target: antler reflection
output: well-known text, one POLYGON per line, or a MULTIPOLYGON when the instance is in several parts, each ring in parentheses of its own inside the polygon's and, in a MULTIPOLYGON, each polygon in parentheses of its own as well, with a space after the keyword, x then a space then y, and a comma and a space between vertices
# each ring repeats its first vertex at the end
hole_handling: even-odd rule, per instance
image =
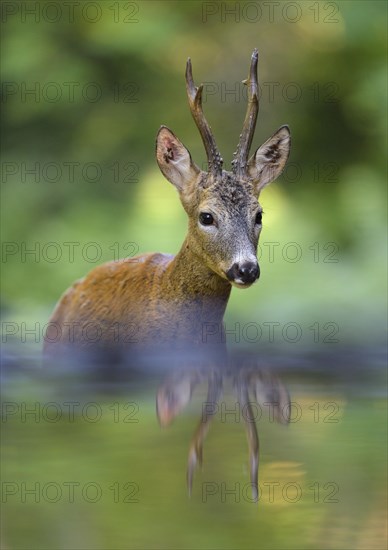
POLYGON ((231 378, 238 402, 242 410, 248 443, 250 471, 250 479, 252 490, 252 501, 258 502, 259 440, 253 407, 255 403, 261 406, 269 407, 273 415, 273 419, 282 424, 289 424, 290 415, 290 401, 287 389, 277 376, 266 369, 255 366, 229 367, 227 370, 216 365, 200 367, 191 367, 187 369, 173 371, 159 388, 157 394, 157 415, 161 426, 167 426, 179 415, 191 400, 195 387, 201 383, 207 383, 208 390, 206 400, 203 404, 203 413, 191 440, 189 448, 187 471, 187 483, 189 495, 191 495, 195 470, 198 465, 202 465, 202 453, 204 441, 212 420, 218 411, 218 403, 222 393, 225 379, 231 378))

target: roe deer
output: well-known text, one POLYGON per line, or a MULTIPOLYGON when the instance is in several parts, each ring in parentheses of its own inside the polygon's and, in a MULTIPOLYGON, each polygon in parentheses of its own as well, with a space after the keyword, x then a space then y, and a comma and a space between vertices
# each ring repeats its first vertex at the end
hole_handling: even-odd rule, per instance
POLYGON ((188 150, 167 126, 161 126, 156 138, 156 157, 161 172, 177 189, 183 206, 188 216, 188 234, 176 257, 159 253, 146 254, 130 259, 109 262, 94 269, 64 293, 53 312, 45 337, 45 356, 58 356, 58 352, 69 346, 78 349, 88 348, 91 339, 84 336, 91 323, 98 332, 98 346, 117 349, 128 340, 128 326, 136 344, 146 348, 167 345, 169 349, 181 349, 194 348, 203 342, 203 329, 206 324, 219 325, 218 341, 223 345, 222 321, 232 287, 247 288, 259 278, 260 270, 256 255, 258 242, 262 227, 262 209, 258 201, 261 190, 280 175, 288 158, 290 147, 290 134, 288 126, 282 126, 248 159, 259 108, 257 69, 258 53, 256 48, 252 55, 249 76, 245 83, 248 88, 248 107, 239 142, 230 171, 223 171, 223 160, 219 153, 210 127, 202 110, 202 86, 196 87, 193 80, 191 62, 189 58, 186 67, 186 87, 191 113, 200 133, 207 154, 208 172, 203 171, 194 163, 188 150))

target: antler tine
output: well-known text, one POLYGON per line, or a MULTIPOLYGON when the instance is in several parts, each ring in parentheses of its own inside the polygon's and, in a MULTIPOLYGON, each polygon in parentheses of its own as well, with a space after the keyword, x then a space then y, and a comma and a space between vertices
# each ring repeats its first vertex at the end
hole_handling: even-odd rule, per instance
POLYGON ((191 58, 188 58, 186 68, 186 87, 191 113, 200 133, 205 148, 210 172, 217 176, 222 173, 223 160, 217 148, 215 140, 210 127, 205 118, 202 107, 202 97, 203 83, 198 87, 195 86, 192 74, 191 58))
POLYGON ((234 173, 241 171, 245 174, 249 153, 255 130, 259 108, 258 89, 258 77, 257 73, 258 59, 258 50, 255 48, 252 54, 249 75, 248 79, 243 81, 244 84, 248 86, 248 105, 242 131, 236 153, 234 155, 234 159, 232 163, 234 173))

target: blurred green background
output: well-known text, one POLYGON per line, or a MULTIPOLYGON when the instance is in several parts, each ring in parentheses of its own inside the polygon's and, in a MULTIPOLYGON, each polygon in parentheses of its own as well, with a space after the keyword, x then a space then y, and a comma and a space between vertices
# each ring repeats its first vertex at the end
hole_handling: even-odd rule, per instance
POLYGON ((384 309, 386 253, 385 218, 386 188, 386 6, 384 2, 284 2, 272 7, 262 2, 146 2, 80 3, 71 8, 51 3, 7 3, 3 6, 2 101, 3 162, 2 167, 3 311, 7 319, 45 322, 59 295, 75 280, 103 261, 147 251, 177 252, 186 232, 186 218, 174 189, 161 175, 154 159, 154 138, 161 123, 169 126, 186 145, 199 165, 205 160, 201 141, 188 109, 184 79, 186 57, 192 57, 195 81, 205 83, 204 107, 228 168, 238 140, 246 108, 242 79, 246 77, 253 47, 259 48, 260 114, 252 150, 266 140, 281 124, 289 124, 293 137, 289 166, 279 179, 261 194, 265 217, 261 241, 261 281, 248 292, 233 290, 225 322, 297 322, 307 335, 303 345, 313 343, 309 325, 336 322, 341 342, 380 341, 385 332, 384 309))
POLYGON ((1 186, 2 271, 1 310, 6 332, 2 339, 8 360, 2 397, 18 404, 18 411, 4 422, 3 479, 17 485, 77 480, 82 484, 92 481, 104 488, 103 499, 94 505, 79 497, 76 503, 21 500, 20 493, 6 498, 3 548, 386 548, 385 493, 386 420, 382 350, 386 336, 386 82, 387 4, 379 1, 303 2, 200 2, 158 1, 114 2, 2 2, 2 145, 1 186), (230 345, 241 344, 282 364, 290 394, 304 408, 302 421, 289 427, 261 425, 261 481, 299 482, 304 492, 302 501, 292 505, 281 498, 252 507, 249 502, 201 502, 200 480, 247 484, 246 449, 242 426, 218 424, 209 436, 203 474, 196 483, 192 501, 187 499, 184 476, 187 447, 202 405, 198 399, 167 433, 159 430, 154 411, 155 380, 146 389, 110 396, 90 389, 71 371, 70 388, 65 375, 39 370, 40 338, 22 331, 46 324, 58 296, 74 281, 104 261, 148 251, 177 252, 185 236, 186 218, 175 190, 161 175, 154 159, 154 139, 161 123, 170 127, 189 148, 196 162, 202 166, 206 156, 188 108, 184 80, 185 59, 191 56, 195 81, 204 83, 204 109, 228 168, 247 111, 242 81, 246 77, 253 48, 259 49, 260 113, 252 149, 260 146, 282 123, 291 126, 292 148, 286 172, 260 196, 265 213, 260 249, 261 279, 248 291, 233 290, 226 316, 226 327, 241 336, 229 335, 230 345), (105 409, 101 423, 89 423, 77 413, 74 423, 22 420, 20 405, 94 401, 105 409), (139 504, 113 503, 111 485, 116 479, 121 488, 126 481, 137 482, 141 489, 139 504), (310 486, 334 481, 340 488, 339 504, 314 501, 310 486), (337 403, 342 421, 336 424, 315 423, 311 406, 337 403), (124 410, 127 400, 139 403, 139 425, 113 422, 112 405, 124 410), (290 359, 306 371, 285 372, 290 359), (21 348, 24 343, 35 347, 32 361, 21 348), (268 323, 277 323, 273 340, 269 336, 268 323), (313 352, 321 352, 320 361, 308 359, 313 352), (300 327, 300 338, 294 338, 293 327, 300 327), (18 327, 12 339, 6 331, 18 327))

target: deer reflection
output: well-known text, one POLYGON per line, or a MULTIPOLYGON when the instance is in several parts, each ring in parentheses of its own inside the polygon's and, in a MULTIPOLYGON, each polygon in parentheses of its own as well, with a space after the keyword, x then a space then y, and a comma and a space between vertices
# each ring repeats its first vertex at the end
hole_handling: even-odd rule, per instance
POLYGON ((172 372, 158 389, 156 401, 157 415, 160 425, 165 428, 181 413, 191 400, 195 387, 202 383, 207 383, 207 395, 206 400, 203 404, 201 417, 190 443, 187 468, 187 484, 189 495, 191 495, 195 470, 198 465, 202 466, 202 453, 204 441, 212 420, 218 411, 218 403, 223 392, 224 383, 228 378, 231 382, 233 390, 241 411, 245 426, 248 441, 250 472, 250 479, 252 490, 252 501, 258 502, 259 439, 255 419, 255 403, 261 407, 269 407, 274 420, 282 424, 288 424, 290 419, 290 401, 287 389, 277 376, 268 369, 254 365, 237 367, 230 364, 227 369, 208 364, 195 367, 177 369, 172 372))

